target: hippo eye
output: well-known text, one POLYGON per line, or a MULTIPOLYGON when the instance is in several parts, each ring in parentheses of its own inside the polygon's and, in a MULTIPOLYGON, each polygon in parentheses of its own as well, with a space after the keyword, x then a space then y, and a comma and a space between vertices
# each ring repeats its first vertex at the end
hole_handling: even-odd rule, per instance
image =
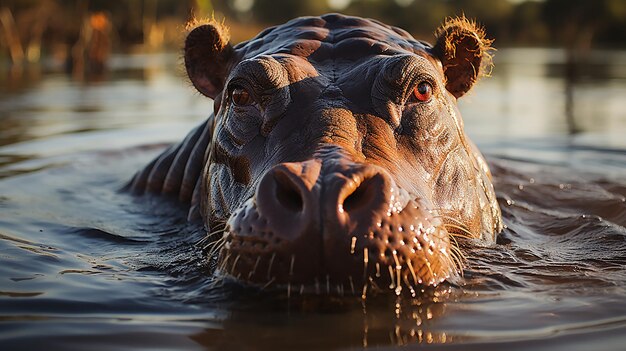
POLYGON ((432 91, 433 89, 431 84, 427 82, 421 82, 414 88, 413 92, 413 96, 420 102, 426 102, 430 100, 432 96, 432 91))
POLYGON ((246 106, 251 104, 252 103, 252 99, 249 93, 246 89, 239 87, 237 87, 232 90, 231 95, 231 100, 234 105, 239 106, 246 106))

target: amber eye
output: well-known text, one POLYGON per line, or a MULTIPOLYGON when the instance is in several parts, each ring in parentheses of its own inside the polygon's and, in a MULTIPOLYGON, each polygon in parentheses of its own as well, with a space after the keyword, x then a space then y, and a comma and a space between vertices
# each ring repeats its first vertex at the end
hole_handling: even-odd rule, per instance
POLYGON ((252 99, 250 95, 247 90, 243 88, 237 87, 232 90, 231 97, 232 103, 237 106, 244 106, 248 105, 252 103, 252 99))
POLYGON ((426 82, 422 82, 418 84, 418 86, 414 88, 413 93, 414 97, 419 101, 422 102, 426 102, 430 100, 432 95, 432 89, 433 89, 430 83, 426 82))

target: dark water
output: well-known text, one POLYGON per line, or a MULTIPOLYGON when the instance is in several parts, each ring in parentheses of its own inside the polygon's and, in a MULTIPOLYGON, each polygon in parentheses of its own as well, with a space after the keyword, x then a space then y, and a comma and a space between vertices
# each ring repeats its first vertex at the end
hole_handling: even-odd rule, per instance
POLYGON ((593 52, 575 80, 567 77, 562 52, 541 50, 500 50, 493 77, 485 80, 461 103, 467 129, 490 160, 506 228, 495 246, 466 243, 467 268, 459 284, 443 286, 415 300, 380 297, 363 302, 359 299, 306 299, 278 297, 218 284, 209 275, 209 263, 197 244, 205 234, 183 220, 184 209, 158 198, 136 198, 117 191, 131 175, 169 143, 178 140, 211 110, 211 103, 194 93, 177 72, 175 55, 116 56, 110 74, 99 81, 78 82, 47 67, 24 71, 21 80, 1 75, 0 110, 0 350, 57 349, 76 350, 265 349, 351 349, 365 346, 391 349, 401 345, 452 349, 623 350, 626 344, 626 65, 625 52, 593 52))

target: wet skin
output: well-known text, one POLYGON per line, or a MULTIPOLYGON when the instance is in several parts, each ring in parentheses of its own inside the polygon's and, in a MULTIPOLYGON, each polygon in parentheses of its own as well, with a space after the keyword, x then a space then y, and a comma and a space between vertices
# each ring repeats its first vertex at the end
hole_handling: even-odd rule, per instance
POLYGON ((215 113, 181 143, 171 147, 135 176, 130 186, 136 193, 151 192, 173 195, 190 204, 189 219, 201 218, 209 232, 220 235, 210 254, 218 255, 218 273, 252 285, 310 289, 363 294, 369 289, 403 291, 440 283, 456 274, 461 267, 460 253, 454 245, 455 235, 493 241, 503 226, 488 167, 479 151, 465 134, 456 101, 474 85, 488 59, 489 43, 480 29, 464 18, 448 20, 437 32, 435 46, 416 40, 403 30, 368 19, 331 14, 318 17, 299 18, 261 32, 256 38, 231 47, 224 27, 214 22, 194 25, 185 42, 185 63, 190 80, 201 93, 215 100, 215 113))

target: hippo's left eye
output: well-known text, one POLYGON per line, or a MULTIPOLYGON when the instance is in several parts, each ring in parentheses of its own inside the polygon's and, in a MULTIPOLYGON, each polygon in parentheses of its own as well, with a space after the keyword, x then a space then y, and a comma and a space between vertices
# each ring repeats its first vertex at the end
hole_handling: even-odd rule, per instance
POLYGON ((252 98, 249 93, 245 88, 237 87, 232 90, 231 95, 231 100, 234 105, 239 106, 246 106, 251 104, 252 102, 252 98))
POLYGON ((422 102, 427 102, 431 99, 433 90, 433 88, 431 84, 427 82, 421 82, 414 88, 413 92, 413 96, 417 101, 422 102))

